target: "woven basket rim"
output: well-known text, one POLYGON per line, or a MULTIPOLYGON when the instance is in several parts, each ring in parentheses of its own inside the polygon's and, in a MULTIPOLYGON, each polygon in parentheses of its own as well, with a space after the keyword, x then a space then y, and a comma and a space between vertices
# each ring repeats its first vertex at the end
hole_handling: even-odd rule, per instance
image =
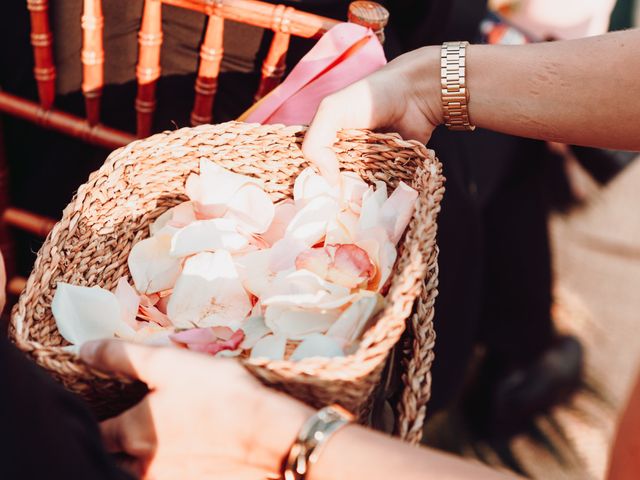
MULTIPOLYGON (((371 355, 371 348, 362 341, 356 352, 342 357, 332 358, 316 357, 303 359, 299 361, 281 360, 276 361, 260 358, 242 360, 246 365, 276 370, 286 376, 295 376, 299 381, 306 376, 319 377, 329 380, 344 380, 355 381, 359 378, 365 377, 378 367, 381 361, 381 355, 386 355, 389 350, 371 355)), ((437 208, 439 201, 436 195, 441 195, 442 184, 444 180, 441 175, 441 166, 434 153, 416 140, 405 140, 397 133, 375 133, 368 130, 356 129, 342 130, 338 135, 339 140, 348 143, 354 138, 365 138, 364 142, 383 151, 402 148, 416 150, 416 156, 421 156, 424 171, 432 184, 425 198, 437 208)), ((55 355, 60 362, 75 363, 83 363, 76 355, 64 350, 62 346, 43 344, 32 337, 32 331, 24 325, 26 312, 22 306, 23 297, 29 294, 35 280, 30 276, 26 287, 14 309, 11 318, 11 333, 17 345, 36 356, 55 355)), ((173 131, 159 133, 147 138, 138 140, 113 152, 102 167, 91 175, 83 187, 99 176, 107 164, 114 161, 141 147, 148 148, 148 157, 155 155, 172 139, 182 137, 185 145, 202 133, 210 131, 214 127, 220 129, 226 125, 237 126, 238 121, 214 126, 206 125, 192 128, 188 127, 173 131), (159 144, 154 146, 154 142, 159 140, 159 144)), ((298 137, 305 132, 307 127, 301 126, 242 124, 240 130, 248 131, 275 132, 284 137, 298 137)), ((396 344, 405 329, 405 325, 386 332, 389 344, 396 344)), ((377 328, 382 328, 381 322, 393 306, 385 303, 385 307, 374 325, 368 329, 365 335, 377 328)), ((43 247, 59 236, 60 222, 52 230, 43 247)), ((92 375, 105 376, 101 371, 82 365, 92 375)), ((91 379, 79 369, 72 369, 78 378, 91 379)), ((392 276, 392 285, 396 280, 398 265, 397 263, 392 276)), ((86 192, 81 187, 76 195, 79 200, 86 192)), ((62 215, 66 215, 72 201, 62 215)), ((391 324, 384 327, 390 328, 391 324)))

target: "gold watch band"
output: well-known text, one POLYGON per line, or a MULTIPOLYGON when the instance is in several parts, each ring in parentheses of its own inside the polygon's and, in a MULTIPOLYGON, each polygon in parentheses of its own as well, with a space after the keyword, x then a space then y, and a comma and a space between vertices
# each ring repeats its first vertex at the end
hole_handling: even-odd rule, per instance
POLYGON ((466 50, 469 42, 446 42, 442 44, 441 53, 441 95, 444 121, 446 126, 451 130, 458 131, 472 131, 476 128, 471 123, 468 110, 469 92, 466 83, 466 50))
POLYGON ((294 444, 291 449, 282 475, 285 480, 304 480, 310 468, 317 460, 322 448, 332 434, 353 420, 353 416, 346 410, 338 405, 333 405, 322 408, 306 421, 302 427, 294 444))

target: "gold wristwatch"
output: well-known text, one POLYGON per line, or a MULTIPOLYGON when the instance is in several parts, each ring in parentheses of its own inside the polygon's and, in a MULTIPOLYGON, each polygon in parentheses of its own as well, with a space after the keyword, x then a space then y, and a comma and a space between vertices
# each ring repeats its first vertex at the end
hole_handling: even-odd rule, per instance
POLYGON ((459 131, 472 131, 476 128, 471 123, 468 110, 469 94, 466 82, 466 50, 469 42, 446 42, 442 45, 441 52, 441 95, 443 114, 445 124, 450 130, 459 131))

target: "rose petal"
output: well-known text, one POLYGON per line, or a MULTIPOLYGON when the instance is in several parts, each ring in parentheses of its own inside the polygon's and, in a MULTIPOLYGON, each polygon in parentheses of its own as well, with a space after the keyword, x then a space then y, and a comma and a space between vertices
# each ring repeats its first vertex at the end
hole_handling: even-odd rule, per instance
POLYGON ((141 293, 152 293, 172 288, 176 281, 180 273, 180 260, 170 256, 171 240, 171 236, 167 235, 156 235, 156 236, 145 239, 135 244, 130 253, 128 259, 128 265, 137 291, 141 293))
POLYGON ((236 221, 239 227, 245 231, 253 233, 265 233, 274 219, 275 209, 272 201, 269 196, 261 187, 254 184, 246 184, 238 190, 228 202, 228 209, 225 216, 236 221))
POLYGON ((338 308, 350 302, 354 297, 347 288, 327 282, 315 274, 306 270, 300 270, 279 276, 274 279, 269 293, 260 299, 263 306, 275 305, 285 307, 295 307, 322 310, 338 308))
POLYGON ((250 252, 235 258, 236 266, 238 274, 244 288, 253 295, 260 297, 267 292, 276 273, 269 268, 271 254, 271 250, 257 250, 259 251, 250 252))
MULTIPOLYGON (((244 333, 240 328, 237 331, 233 332, 228 339, 216 338, 209 342, 201 342, 187 343, 186 345, 189 350, 205 353, 213 355, 226 350, 237 350, 244 337, 244 333)), ((171 338, 174 339, 175 335, 171 338)))
POLYGON ((397 256, 397 251, 395 247, 388 238, 386 231, 381 227, 376 227, 363 232, 359 232, 359 239, 355 244, 366 251, 369 257, 377 268, 375 276, 370 282, 368 288, 372 290, 380 291, 384 287, 392 272, 397 256))
POLYGON ((158 346, 172 346, 173 344, 169 337, 173 334, 173 328, 164 328, 154 324, 148 324, 137 331, 133 340, 147 345, 158 346))
POLYGON ((344 205, 350 209, 354 214, 359 214, 362 204, 362 198, 369 188, 368 184, 357 174, 353 172, 346 172, 342 171, 340 175, 341 179, 341 199, 344 205))
POLYGON ((153 223, 152 222, 149 226, 150 235, 153 236, 165 228, 168 224, 172 218, 173 214, 173 208, 172 208, 162 213, 153 223))
POLYGON ((310 247, 321 241, 325 236, 329 222, 336 216, 339 211, 339 207, 336 200, 325 196, 321 196, 313 199, 297 213, 291 221, 286 230, 285 236, 301 242, 310 247))
POLYGON ((177 281, 167 308, 168 315, 174 325, 180 328, 198 326, 198 327, 227 326, 235 330, 241 326, 242 322, 251 310, 252 304, 248 295, 243 287, 230 254, 224 250, 219 250, 214 253, 202 252, 186 260, 182 273, 177 281))
POLYGON ((290 339, 296 340, 301 339, 307 335, 314 333, 322 333, 326 332, 339 315, 338 311, 332 311, 316 312, 312 311, 287 308, 276 306, 268 306, 265 311, 265 324, 277 335, 282 335, 290 339))
POLYGON ((412 218, 418 196, 418 192, 401 181, 398 186, 381 207, 380 212, 380 223, 386 230, 392 243, 396 245, 400 239, 411 219, 412 218))
POLYGON ((231 358, 236 357, 242 354, 242 349, 238 348, 239 349, 231 350, 222 350, 215 354, 215 357, 224 358, 231 358))
POLYGON ((347 244, 352 243, 355 241, 359 226, 359 215, 350 210, 345 210, 340 212, 328 223, 325 241, 325 245, 332 244, 347 244))
POLYGON ((328 246, 324 248, 329 249, 334 249, 333 258, 333 262, 327 276, 327 281, 350 288, 354 288, 363 284, 368 284, 376 272, 376 268, 370 259, 366 251, 354 244, 345 244, 347 245, 328 246))
POLYGON ((329 245, 306 250, 296 258, 296 268, 309 270, 329 282, 351 289, 368 284, 375 274, 376 268, 369 258, 367 252, 358 246, 351 244, 345 245, 329 245))
POLYGON ((168 224, 176 228, 182 228, 197 220, 193 202, 184 202, 172 208, 172 218, 168 224))
POLYGON ((287 339, 283 336, 273 335, 267 335, 258 341, 253 348, 250 356, 252 359, 261 358, 266 358, 272 360, 280 360, 284 359, 286 344, 287 339))
POLYGON ((275 242, 270 250, 269 263, 268 268, 274 272, 278 272, 293 269, 295 268, 295 260, 300 253, 308 248, 308 245, 304 242, 291 237, 284 237, 284 238, 275 242))
POLYGON ((154 221, 149 227, 151 236, 156 235, 163 231, 165 232, 169 232, 173 229, 178 229, 183 227, 196 220, 196 216, 192 202, 184 202, 167 210, 154 221))
POLYGON ((66 340, 73 344, 81 344, 88 341, 112 337, 131 338, 135 333, 134 329, 123 321, 123 310, 118 299, 113 293, 99 287, 88 287, 76 286, 65 283, 59 281, 51 306, 52 311, 59 332, 66 340))
POLYGON ((234 195, 240 188, 249 183, 254 184, 262 188, 263 184, 260 180, 254 178, 229 171, 211 161, 202 159, 200 163, 200 176, 192 174, 187 180, 185 189, 189 198, 193 201, 196 212, 201 218, 214 218, 223 216, 227 211, 229 203, 234 195))
POLYGON ((264 317, 261 315, 253 315, 248 319, 247 319, 242 328, 245 334, 245 338, 240 346, 243 349, 252 349, 258 341, 270 333, 270 329, 266 326, 264 317))
POLYGON ((362 291, 359 298, 348 307, 331 326, 327 331, 327 335, 337 340, 343 348, 360 338, 369 320, 380 308, 383 302, 383 297, 379 294, 366 291, 362 291))
POLYGON ((274 205, 275 210, 273 220, 267 231, 260 236, 272 246, 277 241, 284 237, 287 228, 297 211, 293 201, 287 199, 274 205))
POLYGON ((129 283, 126 277, 121 277, 118 282, 114 293, 121 307, 123 316, 122 320, 136 330, 139 326, 136 318, 140 302, 140 297, 135 290, 129 283))
POLYGON ((162 327, 171 327, 172 324, 166 313, 161 312, 159 309, 152 305, 148 306, 144 305, 140 305, 138 312, 138 317, 149 322, 154 323, 162 327))
POLYGON ((344 356, 342 349, 336 340, 321 334, 313 334, 306 337, 294 351, 289 359, 292 361, 299 361, 306 358, 319 357, 331 358, 344 356))
POLYGON ((387 198, 387 190, 385 182, 378 181, 376 184, 376 189, 370 188, 363 196, 358 228, 362 231, 379 226, 380 220, 380 211, 387 198))
POLYGON ((317 173, 311 168, 311 167, 307 167, 295 178, 293 196, 295 204, 299 207, 303 207, 311 200, 317 197, 325 195, 330 195, 332 192, 332 187, 326 180, 326 179, 317 173))
POLYGON ((170 254, 174 257, 183 257, 206 251, 214 251, 220 249, 231 251, 238 251, 246 247, 249 243, 247 238, 238 232, 236 224, 233 220, 225 218, 215 218, 217 219, 203 220, 196 221, 181 229, 175 233, 171 241, 171 247, 170 254))

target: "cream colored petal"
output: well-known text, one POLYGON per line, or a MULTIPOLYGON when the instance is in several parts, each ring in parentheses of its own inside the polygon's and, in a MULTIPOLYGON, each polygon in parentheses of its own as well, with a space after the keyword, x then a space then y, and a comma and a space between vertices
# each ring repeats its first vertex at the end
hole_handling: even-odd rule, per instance
POLYGON ((343 348, 360 338, 369 320, 373 315, 379 311, 383 304, 383 297, 379 294, 367 291, 361 291, 358 298, 347 308, 331 326, 326 333, 330 337, 336 339, 343 348))
POLYGON ((192 202, 184 202, 167 210, 154 221, 149 227, 151 236, 157 235, 163 232, 172 232, 187 225, 196 220, 196 216, 192 202))
POLYGON ((121 277, 118 282, 114 293, 120 304, 123 316, 123 321, 136 330, 138 326, 136 319, 137 314, 140 303, 140 297, 133 287, 129 283, 126 277, 121 277))
POLYGON ((258 341, 252 349, 250 357, 253 358, 266 358, 272 360, 280 360, 284 359, 286 344, 287 339, 284 336, 268 335, 258 341))
POLYGON ((162 230, 171 221, 173 214, 173 207, 163 213, 152 223, 149 226, 150 235, 153 236, 162 230))
POLYGON ((171 243, 171 235, 157 235, 135 243, 128 257, 128 265, 137 291, 146 294, 167 290, 172 288, 180 273, 180 260, 170 255, 171 243))
POLYGON ((334 244, 347 244, 352 243, 355 241, 358 229, 359 219, 359 215, 350 210, 344 210, 339 213, 328 223, 325 241, 325 245, 334 244))
POLYGON ((258 250, 235 257, 236 268, 240 279, 244 288, 253 295, 260 297, 267 292, 275 274, 269 267, 271 252, 270 250, 258 250))
POLYGON ((361 209, 358 228, 362 231, 379 226, 380 220, 380 212, 383 205, 387 199, 387 194, 386 183, 378 181, 376 184, 376 189, 370 188, 363 196, 361 209))
POLYGON ((272 201, 268 194, 260 187, 253 184, 246 184, 239 189, 227 203, 228 209, 225 216, 236 221, 241 229, 247 232, 260 234, 266 232, 274 219, 275 209, 272 201))
POLYGON ((180 328, 226 326, 235 330, 240 327, 252 308, 249 296, 242 285, 230 253, 224 250, 219 250, 214 253, 203 252, 187 259, 182 272, 175 286, 167 307, 167 312, 170 319, 175 326, 180 328))
POLYGON ((336 319, 339 317, 339 311, 335 310, 331 311, 316 311, 296 309, 276 306, 268 306, 265 311, 265 324, 277 335, 282 335, 289 339, 298 340, 312 333, 325 333, 336 319))
POLYGON ((332 195, 332 188, 325 178, 315 172, 312 168, 308 167, 301 172, 295 179, 293 197, 297 206, 302 207, 311 200, 319 196, 332 195))
POLYGON ((354 297, 348 288, 326 282, 314 273, 304 270, 298 270, 287 275, 277 276, 272 284, 269 294, 261 298, 262 305, 266 307, 272 305, 287 307, 309 308, 318 310, 339 308, 350 302, 354 297))
POLYGON ((286 230, 289 224, 295 215, 297 210, 292 200, 287 199, 274 205, 275 211, 273 220, 267 231, 260 236, 272 246, 277 241, 283 238, 286 230))
POLYGON ((397 257, 397 251, 394 245, 390 242, 386 242, 382 244, 380 251, 380 263, 379 267, 380 275, 380 282, 378 286, 378 291, 380 291, 386 286, 388 281, 392 274, 397 257))
POLYGON ((153 324, 149 324, 136 332, 134 339, 137 342, 153 346, 172 346, 174 345, 170 338, 170 337, 174 332, 174 328, 164 328, 153 324))
POLYGON ((248 238, 238 232, 236 222, 230 219, 224 218, 215 218, 217 219, 203 220, 196 221, 181 229, 175 233, 171 241, 171 246, 170 255, 174 257, 183 257, 206 251, 214 251, 220 249, 231 251, 238 251, 248 246, 249 243, 248 238))
POLYGON ((264 317, 260 315, 253 315, 247 319, 242 328, 246 336, 240 346, 243 349, 250 349, 254 347, 257 342, 271 332, 269 328, 266 326, 264 317))
POLYGON ((381 207, 380 212, 380 223, 386 230, 392 243, 396 245, 403 234, 413 215, 418 196, 418 192, 401 181, 398 186, 381 207))
POLYGON ((368 185, 360 176, 353 172, 346 172, 344 171, 340 173, 341 179, 341 199, 344 205, 348 207, 353 213, 359 214, 361 209, 363 196, 368 191, 369 187, 368 185))
POLYGON ((269 269, 274 272, 278 272, 293 269, 295 268, 295 260, 300 253, 308 248, 306 243, 291 237, 285 237, 282 239, 277 241, 270 250, 269 265, 269 269))
POLYGON ((168 224, 176 228, 180 228, 184 227, 197 220, 196 214, 193 202, 184 202, 176 206, 171 209, 172 217, 168 224))
POLYGON ((191 175, 187 180, 186 187, 186 191, 191 200, 195 202, 196 210, 199 215, 208 218, 213 218, 221 216, 227 211, 227 206, 236 192, 242 187, 247 184, 254 184, 263 189, 263 183, 259 180, 248 176, 237 174, 226 169, 209 160, 202 159, 200 163, 200 175, 191 175))
POLYGON ((319 357, 331 358, 344 356, 344 352, 336 340, 327 336, 320 334, 313 334, 306 337, 294 351, 289 359, 292 361, 299 361, 306 358, 319 357))
POLYGON ((286 230, 285 236, 303 243, 308 246, 312 246, 321 241, 326 235, 328 224, 337 215, 340 210, 336 200, 326 196, 321 196, 313 199, 298 212, 291 221, 286 230))
POLYGON ((379 291, 384 287, 392 272, 397 258, 397 250, 393 244, 389 239, 385 229, 381 227, 376 227, 363 232, 359 232, 356 245, 365 250, 377 268, 376 278, 370 283, 369 288, 374 290, 379 291))
POLYGON ((224 358, 232 358, 237 357, 242 354, 242 349, 237 349, 235 350, 222 350, 214 355, 215 357, 224 358))
POLYGON ((120 303, 115 295, 107 290, 97 287, 88 287, 76 286, 65 283, 59 281, 51 306, 58 330, 63 337, 71 343, 78 345, 88 341, 112 337, 131 338, 135 333, 132 327, 123 321, 123 313, 120 303))

